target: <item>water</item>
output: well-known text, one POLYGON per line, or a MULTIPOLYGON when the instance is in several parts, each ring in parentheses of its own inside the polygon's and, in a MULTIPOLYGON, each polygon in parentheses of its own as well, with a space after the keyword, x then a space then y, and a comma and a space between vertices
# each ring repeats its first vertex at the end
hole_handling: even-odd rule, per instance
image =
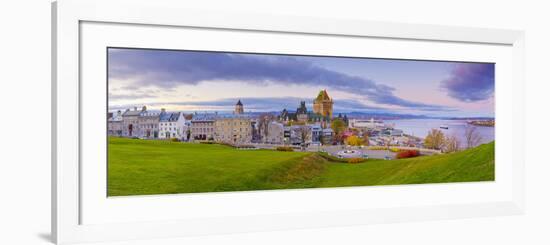
MULTIPOLYGON (((431 119, 401 119, 399 120, 385 120, 383 123, 393 125, 397 129, 401 129, 406 134, 418 137, 425 138, 431 129, 435 128, 440 130, 447 136, 454 135, 459 138, 462 146, 464 147, 466 143, 465 134, 465 129, 467 125, 467 121, 463 120, 453 120, 431 119), (440 129, 441 125, 446 125, 449 129, 440 129)), ((482 138, 480 143, 487 143, 495 139, 494 127, 490 127, 474 126, 481 137, 482 138)))

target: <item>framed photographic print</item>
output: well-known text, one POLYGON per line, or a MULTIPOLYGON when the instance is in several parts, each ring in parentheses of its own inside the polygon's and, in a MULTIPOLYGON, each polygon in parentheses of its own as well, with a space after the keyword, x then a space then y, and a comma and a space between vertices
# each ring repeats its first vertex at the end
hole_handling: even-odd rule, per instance
POLYGON ((186 10, 184 4, 175 1, 168 6, 146 1, 78 1, 66 0, 53 3, 53 143, 52 176, 53 196, 52 233, 57 243, 138 239, 269 230, 519 214, 523 212, 523 36, 522 31, 280 16, 267 16, 248 13, 217 13, 186 10))

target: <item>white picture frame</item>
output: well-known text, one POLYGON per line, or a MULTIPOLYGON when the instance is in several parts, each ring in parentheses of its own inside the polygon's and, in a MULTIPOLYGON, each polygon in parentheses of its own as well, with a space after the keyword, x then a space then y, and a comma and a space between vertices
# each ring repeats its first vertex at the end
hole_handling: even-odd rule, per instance
MULTIPOLYGON (((524 84, 523 79, 524 35, 522 31, 380 22, 373 21, 339 20, 292 16, 269 16, 250 13, 197 11, 186 9, 185 3, 178 1, 165 1, 161 3, 147 0, 118 1, 98 0, 60 0, 52 4, 52 201, 52 238, 58 244, 66 243, 160 238, 180 236, 334 226, 344 225, 369 224, 521 214, 524 210, 524 84), (82 77, 81 68, 82 23, 113 23, 152 26, 179 27, 218 30, 236 30, 249 32, 288 33, 303 35, 330 36, 361 38, 376 38, 392 40, 412 40, 489 45, 503 45, 510 48, 511 75, 506 86, 514 95, 506 100, 514 100, 504 115, 512 121, 507 123, 508 138, 500 141, 507 141, 514 151, 506 153, 510 163, 506 177, 507 188, 504 194, 491 200, 479 201, 469 200, 453 203, 422 205, 407 204, 382 208, 351 208, 333 211, 291 212, 276 212, 272 210, 260 215, 243 215, 237 216, 219 214, 209 217, 195 217, 191 219, 165 219, 147 222, 139 221, 111 222, 88 224, 82 222, 83 198, 82 177, 86 174, 81 166, 81 137, 83 124, 81 100, 82 90, 80 84, 82 77)), ((442 187, 438 186, 415 187, 429 192, 442 187)), ((252 197, 262 192, 249 192, 238 195, 252 197)), ((310 190, 300 190, 289 195, 303 195, 310 190)), ((329 193, 359 190, 333 190, 329 193)), ((173 196, 163 202, 181 198, 173 196)), ((504 93, 507 98, 512 93, 504 93)), ((161 198, 153 196, 149 200, 161 198)), ((497 104, 504 99, 498 98, 497 104)))

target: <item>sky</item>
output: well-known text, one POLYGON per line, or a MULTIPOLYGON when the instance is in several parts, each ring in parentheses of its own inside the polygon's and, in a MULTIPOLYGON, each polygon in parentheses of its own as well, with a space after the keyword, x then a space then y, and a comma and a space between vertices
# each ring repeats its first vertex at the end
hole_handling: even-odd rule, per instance
POLYGON ((449 117, 494 117, 494 63, 478 63, 337 57, 192 51, 108 48, 108 91, 109 111, 145 106, 152 110, 164 108, 168 110, 190 112, 216 111, 221 113, 232 111, 238 100, 243 101, 245 112, 295 110, 303 100, 311 110, 313 100, 320 90, 326 89, 334 101, 334 111, 338 113, 357 112, 406 114, 449 117))

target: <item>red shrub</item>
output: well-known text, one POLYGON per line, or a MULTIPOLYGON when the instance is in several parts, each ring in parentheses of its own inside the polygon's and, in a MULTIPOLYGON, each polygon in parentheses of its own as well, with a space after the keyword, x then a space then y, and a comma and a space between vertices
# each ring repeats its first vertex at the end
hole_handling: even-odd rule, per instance
POLYGON ((407 158, 416 157, 420 155, 419 151, 417 150, 401 150, 403 151, 399 151, 396 155, 397 160, 398 159, 407 158))
POLYGON ((348 163, 353 164, 361 163, 362 162, 366 160, 362 158, 350 158, 349 160, 348 158, 348 163))

